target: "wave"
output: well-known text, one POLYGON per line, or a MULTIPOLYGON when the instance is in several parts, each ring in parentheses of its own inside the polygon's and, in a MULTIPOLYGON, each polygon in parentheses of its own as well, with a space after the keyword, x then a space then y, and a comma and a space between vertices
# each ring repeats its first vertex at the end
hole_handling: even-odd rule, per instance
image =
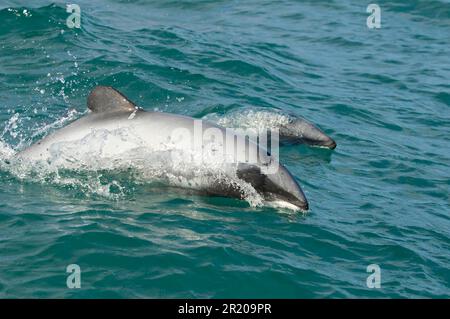
POLYGON ((385 4, 384 6, 386 6, 388 11, 393 12, 404 13, 408 13, 412 15, 434 20, 446 23, 446 24, 450 23, 450 3, 442 1, 432 0, 412 0, 404 1, 396 0, 385 4))

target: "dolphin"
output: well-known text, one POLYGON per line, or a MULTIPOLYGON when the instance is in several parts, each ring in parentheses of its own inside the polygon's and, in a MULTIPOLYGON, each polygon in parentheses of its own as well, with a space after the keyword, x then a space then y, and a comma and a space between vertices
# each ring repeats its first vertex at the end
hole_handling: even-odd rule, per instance
MULTIPOLYGON (((146 149, 151 152, 163 149, 172 151, 176 150, 186 152, 177 160, 183 164, 190 165, 189 161, 199 153, 209 147, 216 151, 218 145, 213 143, 196 144, 193 139, 200 124, 203 136, 208 132, 213 132, 211 140, 219 133, 226 136, 229 130, 208 121, 169 113, 147 111, 137 106, 116 89, 106 86, 97 86, 90 93, 87 100, 88 112, 84 115, 66 126, 55 131, 17 154, 19 160, 24 161, 51 162, 55 157, 55 151, 61 145, 80 145, 89 144, 89 136, 97 132, 101 132, 105 134, 124 129, 127 133, 118 137, 104 139, 99 147, 103 148, 101 155, 89 155, 89 148, 75 146, 76 152, 70 162, 76 161, 78 156, 115 156, 116 160, 125 159, 124 154, 131 154, 137 147, 146 149), (76 144, 82 140, 85 144, 76 144)), ((245 149, 233 150, 243 156, 236 156, 231 148, 226 147, 229 140, 225 140, 218 148, 222 150, 226 158, 234 158, 230 161, 224 161, 225 175, 234 176, 248 184, 267 202, 304 211, 308 211, 308 202, 299 184, 287 169, 266 149, 253 140, 234 132, 233 137, 235 141, 243 143, 245 149), (248 156, 257 160, 248 162, 248 156)), ((239 198, 244 198, 243 190, 232 183, 227 182, 222 178, 210 178, 206 183, 200 186, 201 191, 211 195, 239 198)), ((139 158, 140 162, 147 159, 139 158)))
POLYGON ((306 145, 332 149, 336 148, 337 144, 334 140, 315 125, 303 118, 292 114, 284 114, 275 109, 257 108, 237 109, 226 114, 220 115, 216 113, 212 113, 204 116, 203 118, 223 126, 238 129, 246 128, 247 129, 255 129, 278 130, 279 144, 284 145, 306 144, 306 145))

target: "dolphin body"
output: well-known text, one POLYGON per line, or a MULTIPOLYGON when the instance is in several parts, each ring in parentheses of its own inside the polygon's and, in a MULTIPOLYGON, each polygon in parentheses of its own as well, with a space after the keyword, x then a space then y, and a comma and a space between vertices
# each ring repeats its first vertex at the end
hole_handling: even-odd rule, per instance
MULTIPOLYGON (((194 135, 195 122, 201 121, 203 131, 210 129, 215 129, 225 134, 226 129, 207 121, 184 116, 166 113, 145 111, 137 106, 118 91, 112 87, 98 86, 88 96, 87 105, 90 111, 79 119, 56 131, 17 154, 18 158, 23 161, 52 161, 54 147, 62 143, 70 143, 82 140, 95 131, 109 132, 119 129, 125 129, 132 135, 139 138, 139 146, 151 150, 156 150, 169 141, 172 148, 194 152, 199 151, 184 141, 171 140, 175 131, 181 129, 194 135)), ((301 188, 289 171, 267 152, 261 152, 258 144, 251 141, 247 141, 249 155, 258 154, 258 162, 249 164, 244 161, 226 164, 228 171, 233 173, 240 179, 251 185, 262 198, 268 202, 283 203, 292 208, 308 211, 308 202, 301 188), (275 161, 278 166, 275 172, 264 170, 270 162, 272 165, 275 161)), ((220 179, 212 179, 200 189, 210 195, 243 198, 242 190, 231 183, 225 183, 220 179)), ((126 138, 106 139, 103 146, 111 154, 119 155, 125 154, 134 147, 127 144, 126 138)), ((297 131, 303 129, 300 122, 292 126, 283 128, 288 139, 293 139, 297 131)), ((336 147, 334 141, 324 139, 323 143, 327 146, 332 148, 336 147)), ((237 134, 236 139, 241 140, 246 138, 237 134)), ((318 132, 314 130, 314 135, 318 132)))

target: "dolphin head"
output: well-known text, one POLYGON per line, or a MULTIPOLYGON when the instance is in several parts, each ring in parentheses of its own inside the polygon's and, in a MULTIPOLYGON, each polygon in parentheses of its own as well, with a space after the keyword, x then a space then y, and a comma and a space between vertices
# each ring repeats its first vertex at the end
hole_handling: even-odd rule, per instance
POLYGON ((269 202, 281 202, 290 204, 303 211, 307 211, 309 209, 309 205, 305 195, 299 185, 294 178, 284 166, 278 163, 276 172, 266 174, 262 173, 260 168, 252 165, 240 164, 238 170, 238 177, 251 184, 258 192, 262 194, 265 200, 269 202))
POLYGON ((264 197, 268 200, 274 202, 286 202, 297 207, 298 208, 303 211, 307 211, 309 209, 309 205, 305 195, 301 188, 294 178, 285 167, 280 164, 279 165, 277 172, 272 174, 267 174, 263 188, 264 197))
POLYGON ((300 118, 295 118, 285 125, 280 128, 280 139, 285 143, 297 143, 299 142, 314 146, 326 147, 327 148, 332 149, 336 148, 336 142, 330 137, 317 127, 304 119, 300 118))

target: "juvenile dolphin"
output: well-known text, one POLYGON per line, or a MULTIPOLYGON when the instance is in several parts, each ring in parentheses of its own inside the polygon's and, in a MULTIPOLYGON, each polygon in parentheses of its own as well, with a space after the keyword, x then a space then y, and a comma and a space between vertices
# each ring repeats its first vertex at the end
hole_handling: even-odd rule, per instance
MULTIPOLYGON (((205 145, 196 148, 185 139, 178 140, 174 138, 176 132, 184 132, 188 135, 195 135, 196 124, 201 123, 202 132, 213 129, 226 135, 227 129, 204 120, 200 120, 185 116, 159 112, 149 112, 138 107, 113 87, 98 86, 88 96, 87 105, 90 112, 73 122, 49 135, 18 154, 19 159, 25 161, 52 161, 55 149, 62 143, 75 143, 98 131, 109 132, 120 129, 126 129, 127 135, 119 138, 105 139, 101 147, 110 155, 120 156, 130 152, 138 145, 152 151, 167 148, 185 151, 189 154, 201 151, 205 145), (138 142, 129 144, 128 137, 136 138, 138 142)), ((268 202, 282 203, 303 210, 308 210, 308 202, 302 190, 289 171, 266 151, 262 152, 258 144, 248 140, 243 136, 236 134, 236 139, 248 146, 245 151, 247 156, 256 157, 259 161, 249 163, 245 161, 241 161, 226 163, 227 172, 236 176, 250 185, 268 202), (277 165, 276 171, 267 170, 268 165, 277 165)), ((243 198, 242 189, 219 178, 212 178, 200 189, 208 194, 230 197, 243 198)), ((187 156, 181 158, 181 161, 189 161, 187 156)), ((84 148, 80 149, 79 153, 85 152, 84 148)))

